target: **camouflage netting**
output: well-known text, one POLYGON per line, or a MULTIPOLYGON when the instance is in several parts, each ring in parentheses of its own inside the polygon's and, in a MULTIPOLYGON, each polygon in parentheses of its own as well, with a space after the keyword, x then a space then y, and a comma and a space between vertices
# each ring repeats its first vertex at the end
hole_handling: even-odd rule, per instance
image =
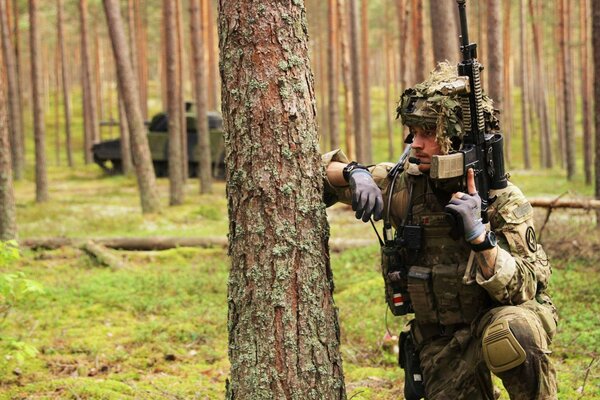
MULTIPOLYGON (((437 65, 436 69, 431 72, 427 80, 404 91, 397 108, 397 112, 405 126, 419 126, 427 130, 435 130, 437 140, 443 153, 447 153, 452 147, 451 138, 456 137, 461 139, 464 133, 462 125, 460 100, 458 93, 446 94, 450 88, 462 85, 462 78, 458 76, 457 67, 446 62, 442 62, 437 65)), ((483 98, 483 109, 487 128, 498 129, 498 121, 494 113, 492 100, 484 93, 483 98)))

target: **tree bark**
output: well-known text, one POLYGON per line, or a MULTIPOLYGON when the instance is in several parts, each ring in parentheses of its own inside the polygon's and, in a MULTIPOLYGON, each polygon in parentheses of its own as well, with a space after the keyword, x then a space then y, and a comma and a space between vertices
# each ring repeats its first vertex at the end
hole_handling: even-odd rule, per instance
POLYGON ((504 78, 503 71, 503 58, 501 52, 503 39, 501 29, 501 4, 500 0, 491 0, 487 2, 488 48, 488 59, 487 57, 488 72, 486 73, 488 82, 488 95, 494 100, 494 107, 502 111, 503 101, 504 78))
POLYGON ((430 12, 432 32, 434 64, 446 60, 456 64, 459 60, 459 47, 458 38, 459 32, 457 24, 457 7, 455 2, 449 1, 430 1, 430 12))
POLYGON ((170 205, 175 205, 182 204, 184 199, 183 184, 183 170, 181 165, 182 153, 182 128, 181 124, 182 114, 182 105, 180 101, 180 86, 178 66, 178 48, 176 14, 176 7, 175 2, 168 0, 163 0, 163 9, 165 25, 166 41, 167 90, 168 104, 167 108, 169 139, 168 153, 169 155, 169 161, 170 205))
POLYGON ((406 13, 407 14, 405 0, 396 0, 397 21, 399 34, 399 46, 398 50, 399 62, 399 76, 400 92, 402 92, 406 87, 406 55, 407 32, 408 26, 406 13))
POLYGON ((217 46, 215 42, 215 18, 212 5, 212 0, 203 0, 203 5, 206 9, 205 13, 206 17, 206 21, 205 28, 207 35, 208 60, 207 64, 208 70, 208 78, 209 89, 207 94, 209 99, 209 109, 217 110, 219 106, 219 80, 220 78, 218 72, 218 56, 215 51, 217 46))
POLYGON ((119 122, 121 159, 122 161, 121 167, 124 175, 129 175, 133 170, 131 143, 130 137, 131 137, 124 105, 122 90, 118 84, 118 100, 119 122))
POLYGON ((329 105, 329 125, 330 145, 331 149, 336 149, 340 147, 339 128, 338 81, 338 35, 337 28, 338 20, 336 10, 336 0, 328 0, 328 43, 327 51, 328 55, 327 60, 327 78, 329 85, 328 87, 329 91, 328 95, 329 105))
POLYGON ((526 49, 526 32, 525 9, 525 0, 520 0, 520 51, 521 63, 520 67, 521 77, 521 121, 522 133, 523 155, 524 169, 531 169, 530 135, 529 134, 529 122, 528 83, 526 63, 527 54, 526 49))
POLYGON ((146 2, 141 3, 140 0, 134 0, 134 14, 135 36, 138 49, 138 63, 137 82, 140 95, 140 99, 142 114, 144 119, 148 119, 148 68, 146 27, 144 21, 144 17, 146 13, 146 2))
MULTIPOLYGON (((14 198, 13 183, 13 176, 11 162, 11 156, 8 123, 8 113, 4 88, 4 82, 0 78, 0 240, 4 241, 16 239, 17 234, 16 217, 16 210, 14 198)), ((3 13, 4 17, 7 14, 3 13)), ((0 74, 2 70, 0 67, 0 74)))
POLYGON ((156 190, 155 176, 148 143, 137 90, 132 84, 134 77, 130 59, 130 55, 124 30, 122 18, 120 13, 118 0, 103 0, 116 66, 119 84, 121 88, 131 136, 132 156, 135 167, 141 202, 142 212, 149 213, 158 211, 160 207, 158 194, 156 190))
POLYGON ((394 110, 391 109, 392 101, 390 93, 391 89, 392 61, 391 60, 392 57, 391 52, 391 47, 388 42, 388 37, 385 33, 383 38, 385 57, 385 86, 384 93, 385 91, 386 114, 386 121, 388 141, 388 159, 393 160, 395 156, 394 145, 394 133, 392 117, 394 110))
POLYGON ((511 140, 514 133, 512 116, 513 112, 512 103, 512 95, 511 65, 511 39, 510 35, 511 31, 510 27, 511 1, 504 2, 503 17, 503 79, 504 83, 503 108, 501 115, 502 127, 504 135, 505 145, 504 147, 505 159, 509 167, 511 164, 511 140))
POLYGON ((37 20, 38 13, 36 0, 29 0, 30 34, 31 74, 33 105, 34 138, 35 144, 35 171, 36 193, 36 203, 44 202, 48 200, 48 190, 46 166, 45 124, 43 103, 43 94, 41 89, 42 83, 41 68, 39 56, 39 28, 37 20))
POLYGON ((0 0, 0 21, 2 45, 2 53, 4 61, 7 84, 8 109, 8 121, 9 139, 12 163, 12 169, 15 180, 19 180, 23 177, 24 167, 23 133, 18 76, 18 72, 13 43, 12 43, 6 4, 4 0, 0 0))
POLYGON ((364 161, 367 165, 372 163, 371 125, 370 112, 371 112, 370 99, 370 87, 369 64, 370 57, 369 54, 368 17, 368 0, 361 0, 361 60, 362 76, 361 80, 362 88, 362 95, 361 99, 362 105, 362 109, 363 125, 362 129, 364 148, 364 161))
MULTIPOLYGON (((593 51, 594 73, 594 112, 595 120, 594 124, 595 132, 595 190, 595 195, 596 199, 600 200, 600 99, 600 15, 600 0, 591 0, 592 18, 592 41, 593 51)), ((596 212, 596 225, 600 230, 600 212, 596 212)))
POLYGON ((72 145, 71 132, 71 103, 68 72, 66 64, 64 29, 63 9, 62 0, 57 0, 57 20, 58 42, 60 57, 63 99, 65 131, 65 148, 68 166, 73 167, 72 145))
MULTIPOLYGON (((588 33, 589 26, 588 21, 588 0, 583 0, 580 4, 581 58, 582 93, 583 109, 583 141, 584 169, 585 183, 589 186, 592 182, 593 150, 592 125, 592 108, 591 93, 589 60, 588 51, 589 38, 588 33)), ((596 101, 600 101, 598 98, 596 101)))
POLYGON ((337 0, 339 25, 339 30, 341 41, 342 69, 342 73, 344 89, 345 130, 345 141, 347 156, 351 159, 356 160, 356 150, 355 131, 353 129, 353 112, 352 103, 353 93, 351 81, 350 60, 350 52, 348 44, 347 14, 346 11, 345 0, 337 0))
POLYGON ((560 6, 564 12, 559 15, 559 28, 561 31, 559 46, 559 50, 563 64, 562 73, 563 89, 563 103, 565 127, 565 141, 566 157, 567 179, 572 180, 575 173, 575 131, 573 95, 571 88, 572 82, 572 73, 570 49, 570 36, 569 32, 570 6, 565 7, 565 0, 559 0, 560 6))
POLYGON ((83 91, 82 95, 83 99, 84 129, 84 159, 86 164, 92 162, 92 154, 91 150, 92 144, 96 143, 99 138, 97 112, 95 104, 96 97, 94 92, 94 88, 92 84, 92 67, 89 53, 88 34, 88 17, 87 0, 79 0, 80 18, 81 40, 82 83, 83 91))
POLYGON ((412 36, 413 34, 412 40, 414 55, 414 84, 419 83, 425 80, 427 73, 425 65, 425 48, 424 41, 423 18, 423 0, 412 0, 412 36))
POLYGON ((358 36, 358 13, 357 0, 349 0, 349 35, 350 39, 349 43, 350 53, 350 65, 352 93, 352 104, 353 126, 355 142, 356 161, 367 163, 367 155, 365 145, 365 141, 363 125, 362 104, 362 97, 363 95, 361 82, 362 78, 362 65, 359 50, 360 46, 358 36))
POLYGON ((186 54, 183 50, 184 35, 183 28, 183 21, 181 2, 178 0, 173 1, 174 6, 176 33, 175 39, 176 49, 176 67, 178 84, 177 99, 179 104, 180 134, 180 155, 178 159, 182 170, 181 175, 182 186, 184 185, 189 175, 188 164, 187 141, 187 121, 184 109, 185 97, 185 87, 184 80, 187 61, 185 57, 186 54))
POLYGON ((200 193, 203 194, 212 192, 212 188, 210 140, 207 113, 207 88, 205 72, 207 68, 204 52, 203 33, 205 28, 203 22, 200 6, 201 0, 189 0, 190 26, 192 45, 193 66, 194 74, 194 88, 196 103, 196 117, 198 141, 198 146, 197 153, 199 173, 200 193))
POLYGON ((316 116, 313 77, 309 67, 306 19, 303 2, 262 2, 260 7, 243 0, 220 0, 219 27, 223 104, 225 132, 231 268, 229 282, 229 356, 231 364, 231 380, 227 395, 228 399, 285 398, 345 399, 345 395, 339 343, 339 325, 332 295, 333 281, 327 246, 328 228, 322 198, 322 174, 315 120, 316 116))

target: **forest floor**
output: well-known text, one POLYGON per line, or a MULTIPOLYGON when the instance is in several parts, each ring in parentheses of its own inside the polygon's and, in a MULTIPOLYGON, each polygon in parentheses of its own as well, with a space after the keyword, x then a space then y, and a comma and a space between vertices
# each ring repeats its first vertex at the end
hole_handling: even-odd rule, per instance
MULTIPOLYGON (((44 293, 17 304, 0 327, 0 399, 223 399, 229 367, 227 356, 227 285, 228 261, 225 249, 180 248, 162 251, 110 251, 126 265, 119 269, 105 268, 77 248, 67 247, 54 250, 22 249, 20 261, 0 268, 0 273, 21 271, 44 287, 44 293), (12 337, 36 346, 40 353, 19 363, 2 338, 12 337)), ((20 239, 47 237, 89 238, 171 236, 185 237, 226 236, 228 227, 224 183, 216 183, 214 195, 198 196, 196 180, 187 182, 185 205, 165 208, 160 214, 142 217, 134 178, 103 176, 95 165, 69 170, 50 168, 50 202, 36 205, 32 178, 15 184, 20 239)), ((551 356, 558 372, 559 399, 600 399, 600 374, 597 360, 600 353, 600 235, 594 227, 595 215, 588 211, 555 211, 541 234, 541 241, 552 258, 553 272, 550 290, 561 317, 551 356)), ((387 330, 397 334, 407 320, 386 315, 376 239, 370 226, 356 221, 346 206, 335 206, 328 211, 332 238, 373 238, 373 246, 331 254, 336 287, 334 297, 339 310, 345 378, 349 399, 402 399, 403 372, 397 365, 392 341, 384 340, 387 330)), ((529 197, 557 197, 570 187, 559 174, 516 172, 512 178, 529 197)), ((168 204, 168 181, 159 178, 163 204, 168 204)), ((536 210, 538 233, 546 215, 544 210, 536 210)), ((590 190, 579 185, 575 190, 589 195, 590 190)))

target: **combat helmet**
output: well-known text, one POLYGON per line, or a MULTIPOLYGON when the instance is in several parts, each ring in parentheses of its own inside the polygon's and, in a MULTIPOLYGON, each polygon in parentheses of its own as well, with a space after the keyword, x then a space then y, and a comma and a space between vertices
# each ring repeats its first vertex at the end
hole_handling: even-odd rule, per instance
MULTIPOLYGON (((443 154, 447 154, 451 150, 458 150, 464 133, 462 125, 462 112, 460 104, 460 90, 456 89, 465 86, 465 77, 458 76, 457 66, 446 62, 440 62, 426 80, 404 91, 397 107, 397 116, 401 117, 402 124, 410 126, 419 126, 427 130, 435 130, 437 141, 443 154)), ((491 99, 484 93, 482 102, 486 126, 486 130, 499 130, 499 122, 491 99)), ((406 138, 406 143, 412 142, 412 134, 406 138)))

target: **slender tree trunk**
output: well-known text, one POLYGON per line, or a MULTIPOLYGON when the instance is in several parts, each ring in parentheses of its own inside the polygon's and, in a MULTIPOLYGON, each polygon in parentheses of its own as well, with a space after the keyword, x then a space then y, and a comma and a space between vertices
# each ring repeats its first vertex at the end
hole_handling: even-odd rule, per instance
POLYGON ((427 75, 425 63, 425 49, 424 40, 423 17, 423 0, 412 0, 412 35, 413 35, 412 39, 414 55, 414 83, 419 83, 423 81, 427 75))
POLYGON ((455 2, 451 1, 430 1, 430 13, 432 32, 434 64, 446 60, 456 64, 459 60, 459 45, 458 40, 459 32, 457 24, 457 6, 455 2))
POLYGON ((512 105, 512 83, 510 71, 511 71, 511 39, 510 35, 511 31, 510 27, 511 17, 510 19, 511 7, 511 2, 509 1, 504 2, 503 19, 503 76, 504 86, 503 105, 501 117, 502 119, 502 128, 504 133, 505 147, 504 145, 505 158, 509 167, 511 164, 511 139, 514 132, 512 116, 513 112, 512 105))
POLYGON ((134 0, 134 20, 137 48, 137 64, 138 70, 137 75, 138 81, 137 81, 142 111, 144 119, 148 119, 148 69, 147 46, 147 37, 146 28, 144 22, 144 17, 146 14, 146 2, 141 3, 140 0, 134 0))
POLYGON ((180 86, 178 66, 178 37, 176 16, 177 10, 175 2, 171 0, 163 0, 163 7, 166 35, 166 55, 168 106, 167 110, 169 135, 169 171, 170 193, 170 205, 175 205, 182 204, 184 199, 182 170, 181 166, 182 152, 181 142, 182 134, 181 117, 180 86))
POLYGON ((561 167, 565 168, 566 162, 566 134, 564 102, 564 85, 565 87, 564 76, 565 61, 564 59, 565 53, 561 49, 561 45, 564 49, 564 39, 563 35, 564 25, 564 3, 560 0, 556 2, 556 14, 557 22, 555 31, 556 39, 556 43, 558 43, 559 50, 556 55, 556 92, 555 90, 556 101, 555 101, 559 151, 561 167))
POLYGON ((342 73, 344 89, 345 124, 345 140, 347 155, 350 159, 357 160, 355 135, 356 133, 353 129, 353 120, 354 118, 352 104, 352 99, 354 96, 351 82, 350 61, 350 52, 348 44, 347 16, 345 4, 345 0, 337 0, 338 7, 339 27, 339 31, 341 39, 342 59, 342 73))
MULTIPOLYGON (((19 155, 22 160, 22 169, 24 169, 26 164, 26 137, 24 127, 23 107, 25 94, 23 92, 25 89, 23 72, 20 48, 20 34, 19 19, 20 15, 19 8, 19 2, 16 0, 12 1, 13 33, 13 40, 15 60, 15 64, 17 79, 18 103, 21 112, 19 113, 20 117, 18 122, 21 135, 20 139, 21 146, 19 155)), ((16 175, 16 170, 12 172, 16 175)))
POLYGON ((119 86, 118 93, 119 91, 118 98, 119 124, 120 132, 121 155, 123 175, 130 175, 133 170, 132 156, 130 138, 130 133, 126 114, 124 104, 123 97, 121 93, 121 89, 119 86))
POLYGON ((560 14, 559 21, 559 26, 561 30, 561 39, 559 43, 559 50, 563 64, 562 75, 563 87, 563 105, 565 121, 565 141, 566 157, 567 179, 570 180, 574 177, 575 171, 575 131, 573 95, 571 90, 572 80, 572 75, 569 26, 570 14, 571 9, 570 5, 566 7, 564 0, 559 0, 561 6, 564 12, 560 14))
POLYGON ((355 138, 355 142, 356 160, 365 163, 367 162, 367 155, 365 145, 365 139, 363 125, 363 119, 361 103, 363 94, 361 81, 362 73, 361 74, 362 66, 359 51, 360 48, 358 36, 358 13, 357 0, 349 0, 349 7, 350 57, 351 61, 350 66, 351 74, 353 127, 355 138))
MULTIPOLYGON (((600 99, 600 72, 600 0, 591 0, 592 26, 592 41, 593 53, 594 75, 594 112, 595 120, 594 124, 595 132, 595 191, 595 195, 596 199, 600 200, 600 99)), ((596 216, 596 227, 600 230, 600 211, 597 211, 596 216)))
POLYGON ((218 61, 218 56, 215 51, 217 46, 215 42, 215 17, 212 6, 212 0, 204 0, 203 6, 207 9, 205 13, 207 17, 205 27, 206 25, 208 52, 208 61, 207 63, 209 75, 209 88, 208 92, 210 108, 216 110, 219 104, 219 86, 218 61))
POLYGON ((531 160, 529 126, 529 108, 528 99, 529 99, 527 82, 528 82, 526 63, 527 54, 526 49, 526 33, 525 10, 525 0, 520 0, 520 50, 521 64, 520 68, 521 72, 521 115, 523 150, 524 169, 531 169, 531 160))
MULTIPOLYGON (((589 186, 592 182, 593 149, 592 126, 592 109, 591 88, 589 75, 590 75, 588 48, 589 39, 588 32, 589 27, 588 22, 588 0, 583 0, 580 4, 581 58, 581 62, 583 113, 583 146, 585 183, 589 186)), ((600 102, 600 99, 595 100, 600 102)))
POLYGON ((60 140, 60 94, 60 75, 58 71, 60 70, 60 59, 58 49, 56 49, 54 58, 55 60, 55 68, 53 73, 54 77, 54 81, 55 85, 53 89, 54 95, 54 106, 55 140, 55 165, 60 165, 60 149, 61 145, 60 140))
POLYGON ((166 40, 165 23, 164 16, 161 20, 160 28, 161 36, 161 46, 160 48, 161 52, 161 56, 159 60, 160 68, 161 92, 161 97, 162 109, 166 111, 168 102, 167 95, 167 88, 166 77, 167 73, 166 60, 166 40))
POLYGON ((99 139, 98 122, 96 106, 96 97, 94 89, 91 61, 89 54, 88 35, 88 15, 87 0, 79 0, 80 15, 81 37, 81 44, 82 78, 85 134, 84 139, 84 158, 86 163, 92 162, 92 154, 91 150, 92 144, 96 143, 99 139))
POLYGON ((189 4, 190 20, 190 27, 192 46, 195 96, 196 104, 196 114, 198 142, 197 156, 198 162, 198 172, 201 194, 212 192, 212 188, 210 139, 207 112, 207 89, 205 73, 207 65, 204 54, 203 32, 205 28, 200 7, 201 0, 190 0, 189 4))
POLYGON ((17 65, 9 27, 9 22, 5 0, 0 0, 0 21, 2 45, 2 53, 5 65, 5 70, 8 87, 8 120, 9 138, 13 173, 16 180, 20 180, 23 176, 24 162, 22 120, 17 65))
POLYGON ((73 166, 71 131, 71 101, 69 87, 69 81, 68 72, 66 64, 65 43, 64 35, 63 12, 62 0, 57 0, 57 20, 58 42, 61 70, 63 99, 65 131, 65 149, 67 157, 67 162, 69 167, 73 166))
POLYGON ((503 38, 501 28, 501 0, 491 0, 487 2, 488 48, 488 59, 487 57, 488 72, 486 73, 488 81, 488 93, 494 102, 494 107, 501 110, 503 105, 503 92, 504 87, 503 62, 503 58, 501 52, 503 38))
POLYGON ((149 213, 158 211, 160 207, 158 194, 156 188, 155 176, 140 106, 140 102, 138 92, 132 82, 135 80, 131 64, 130 54, 125 34, 123 21, 120 13, 118 0, 103 0, 104 9, 107 19, 107 23, 113 49, 119 82, 122 92, 124 104, 131 136, 131 141, 133 162, 135 166, 143 213, 149 213))
POLYGON ((362 95, 361 99, 362 103, 362 107, 363 127, 362 126, 363 142, 365 147, 364 154, 364 162, 368 164, 372 163, 371 125, 370 112, 371 112, 370 99, 370 88, 369 65, 370 56, 369 51, 368 18, 368 0, 361 0, 361 59, 362 77, 361 81, 362 85, 362 95))
POLYGON ((36 0, 29 0, 30 34, 31 70, 31 78, 33 93, 33 116, 34 128, 35 150, 35 162, 36 202, 44 202, 48 200, 48 190, 46 166, 45 143, 45 133, 43 101, 43 94, 41 90, 42 81, 40 60, 39 57, 40 52, 39 47, 39 27, 37 19, 38 13, 36 0))
POLYGON ((333 283, 327 244, 328 228, 322 200, 322 175, 315 122, 316 115, 312 73, 309 66, 307 29, 303 2, 264 2, 262 8, 241 0, 220 0, 219 28, 226 153, 229 220, 229 252, 232 262, 229 281, 229 355, 231 366, 231 377, 227 399, 282 398, 345 399, 341 358, 339 350, 339 325, 332 295, 333 283))
POLYGON ((102 140, 101 133, 99 125, 99 121, 104 119, 104 113, 102 101, 102 92, 103 74, 101 61, 102 57, 102 48, 96 24, 93 25, 94 43, 94 75, 93 73, 94 81, 95 104, 97 111, 97 117, 98 125, 97 132, 98 134, 97 141, 102 140))
POLYGON ((330 137, 330 145, 331 149, 336 149, 340 147, 339 128, 338 81, 338 33, 337 35, 338 20, 336 10, 336 0, 328 0, 328 44, 327 51, 328 55, 327 60, 327 79, 329 83, 328 90, 329 88, 329 119, 330 127, 329 131, 330 137))
POLYGON ((399 62, 399 79, 400 91, 403 91, 406 87, 405 71, 406 61, 405 53, 406 51, 406 44, 407 32, 408 24, 407 24, 405 0, 396 0, 396 10, 397 22, 399 34, 399 46, 398 50, 399 62))
MULTIPOLYGON (((0 240, 4 241, 16 239, 17 235, 16 216, 16 210, 13 191, 12 168, 8 123, 8 112, 7 105, 5 100, 4 83, 0 78, 0 240)), ((5 18, 7 14, 0 9, 5 18)), ((0 63, 0 74, 3 73, 0 63)), ((6 26, 3 22, 3 28, 6 26)), ((5 0, 0 0, 1 3, 5 0)))
POLYGON ((388 42, 388 37, 385 33, 383 38, 385 57, 385 89, 386 117, 386 121, 388 141, 388 159, 393 160, 395 155, 394 146, 394 141, 392 115, 393 111, 391 108, 392 101, 390 93, 391 87, 391 80, 392 68, 393 68, 391 60, 392 56, 390 55, 391 47, 388 42))

